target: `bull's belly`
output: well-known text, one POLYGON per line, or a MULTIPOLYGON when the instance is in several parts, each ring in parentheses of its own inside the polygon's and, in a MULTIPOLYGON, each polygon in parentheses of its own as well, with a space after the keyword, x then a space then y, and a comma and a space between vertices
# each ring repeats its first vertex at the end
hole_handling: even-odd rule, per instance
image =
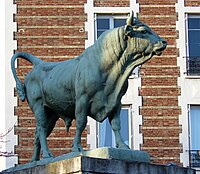
POLYGON ((103 109, 101 110, 90 114, 89 116, 98 122, 102 123, 109 115, 109 113, 107 113, 105 109, 103 109))
POLYGON ((57 114, 61 116, 70 116, 71 114, 71 117, 74 117, 75 111, 75 104, 73 102, 69 101, 63 101, 55 99, 50 99, 52 100, 45 100, 45 105, 55 112, 57 114))
POLYGON ((74 71, 72 70, 70 71, 68 70, 70 62, 74 62, 72 61, 66 61, 52 69, 52 71, 48 72, 47 76, 43 79, 42 85, 43 97, 44 97, 46 102, 48 105, 52 105, 57 108, 64 108, 61 110, 67 110, 65 109, 69 107, 68 106, 74 105, 74 88, 73 75, 74 71))
POLYGON ((113 113, 115 108, 116 104, 111 102, 108 102, 109 100, 107 96, 103 95, 100 97, 97 98, 99 99, 94 100, 91 104, 89 116, 96 120, 96 121, 101 122, 102 122, 113 113))
POLYGON ((52 110, 59 115, 65 116, 72 115, 74 118, 75 108, 75 102, 73 92, 69 90, 63 89, 65 88, 48 87, 43 89, 43 98, 44 104, 50 108, 52 110))

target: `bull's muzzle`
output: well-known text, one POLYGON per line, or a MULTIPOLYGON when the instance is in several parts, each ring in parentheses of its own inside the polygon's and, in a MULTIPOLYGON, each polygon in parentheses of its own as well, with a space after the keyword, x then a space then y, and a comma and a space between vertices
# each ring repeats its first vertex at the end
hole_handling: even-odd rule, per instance
POLYGON ((167 45, 167 42, 166 41, 162 39, 162 40, 159 41, 156 45, 154 51, 155 55, 161 56, 159 55, 161 55, 163 50, 166 49, 167 45))

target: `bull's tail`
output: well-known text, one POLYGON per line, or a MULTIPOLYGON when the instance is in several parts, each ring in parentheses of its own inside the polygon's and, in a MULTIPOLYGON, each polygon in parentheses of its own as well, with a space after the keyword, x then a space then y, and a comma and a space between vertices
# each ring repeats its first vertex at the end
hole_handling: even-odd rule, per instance
POLYGON ((34 65, 35 66, 42 62, 43 61, 38 58, 28 53, 24 52, 18 52, 16 53, 15 53, 11 59, 11 66, 12 72, 16 82, 16 86, 18 94, 21 100, 24 101, 26 97, 25 90, 24 91, 24 86, 20 80, 17 76, 15 66, 15 60, 18 58, 22 58, 28 61, 34 65))

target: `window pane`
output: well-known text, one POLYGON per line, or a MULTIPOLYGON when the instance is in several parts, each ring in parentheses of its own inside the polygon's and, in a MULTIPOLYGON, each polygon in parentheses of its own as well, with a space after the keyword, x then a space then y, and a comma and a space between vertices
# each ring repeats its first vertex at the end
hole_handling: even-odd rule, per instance
POLYGON ((111 28, 110 27, 109 19, 97 19, 97 38, 105 31, 111 28))
POLYGON ((105 18, 101 16, 98 18, 97 19, 97 29, 96 34, 97 38, 105 31, 114 27, 115 27, 115 28, 126 24, 126 20, 125 18, 123 19, 116 19, 111 16, 109 17, 105 17, 105 18))
POLYGON ((189 29, 200 29, 200 17, 198 18, 189 18, 188 25, 189 29))
POLYGON ((190 15, 188 19, 188 54, 189 58, 187 60, 187 74, 190 75, 197 76, 195 75, 200 75, 200 40, 200 16, 195 15, 190 15))
POLYGON ((191 120, 191 150, 200 150, 200 125, 199 127, 200 119, 200 106, 191 106, 190 118, 191 120))
POLYGON ((109 21, 109 19, 97 19, 97 29, 102 29, 106 30, 110 28, 109 21))
POLYGON ((114 19, 114 28, 121 26, 126 25, 126 19, 114 19))
POLYGON ((112 144, 113 137, 111 127, 109 122, 107 118, 105 121, 104 119, 104 122, 99 124, 99 139, 100 139, 99 143, 99 147, 115 147, 112 144))
POLYGON ((121 125, 121 134, 124 141, 128 146, 129 144, 129 124, 128 120, 129 122, 128 115, 128 111, 129 113, 128 109, 121 109, 120 117, 121 125))
POLYGON ((199 56, 200 58, 200 30, 191 30, 193 31, 189 31, 189 54, 190 58, 192 56, 199 56))
MULTIPOLYGON (((111 127, 107 117, 107 119, 103 121, 105 122, 99 124, 99 147, 115 147, 115 139, 114 134, 111 127)), ((128 146, 129 144, 129 112, 128 108, 122 108, 120 113, 121 129, 121 134, 124 141, 128 146)))
POLYGON ((97 33, 97 38, 105 31, 107 30, 98 30, 97 33))

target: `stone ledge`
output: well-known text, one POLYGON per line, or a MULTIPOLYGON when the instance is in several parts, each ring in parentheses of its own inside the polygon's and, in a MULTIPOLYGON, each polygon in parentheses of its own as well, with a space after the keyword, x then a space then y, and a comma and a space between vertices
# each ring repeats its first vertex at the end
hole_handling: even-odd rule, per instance
POLYGON ((135 162, 129 162, 120 160, 108 159, 104 159, 94 158, 83 156, 79 156, 73 158, 56 162, 50 163, 46 165, 42 165, 10 172, 5 171, 0 174, 73 174, 92 174, 96 173, 117 174, 151 174, 194 174, 196 173, 193 169, 183 168, 175 166, 168 166, 156 165, 147 163, 135 162))
POLYGON ((0 172, 0 174, 73 174, 79 174, 83 173, 92 174, 96 173, 119 174, 163 174, 196 174, 195 170, 187 168, 183 168, 176 166, 169 166, 150 164, 149 161, 149 155, 145 152, 140 151, 126 150, 111 148, 100 148, 83 153, 85 154, 74 152, 67 154, 62 155, 54 158, 50 158, 39 160, 41 161, 33 162, 29 163, 8 169, 4 171, 0 172))
POLYGON ((114 148, 105 147, 101 148, 98 148, 93 150, 87 151, 85 152, 84 156, 97 158, 110 159, 114 159, 127 161, 132 162, 145 162, 149 163, 150 161, 150 157, 148 153, 143 151, 127 149, 120 149, 114 148))

